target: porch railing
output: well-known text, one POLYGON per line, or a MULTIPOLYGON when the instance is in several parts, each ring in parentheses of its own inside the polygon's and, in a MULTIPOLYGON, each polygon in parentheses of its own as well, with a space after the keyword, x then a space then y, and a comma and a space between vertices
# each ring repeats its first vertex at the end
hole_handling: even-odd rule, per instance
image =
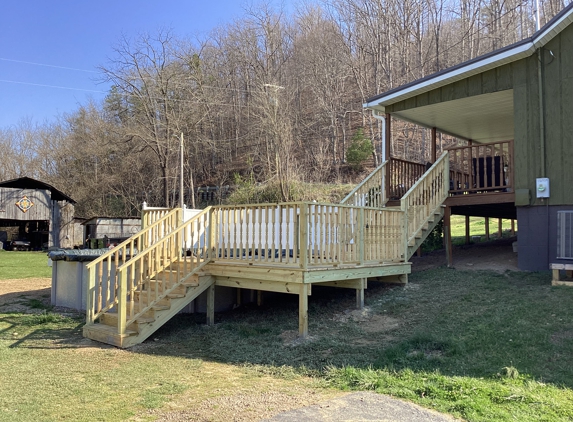
POLYGON ((450 194, 459 194, 498 191, 511 191, 513 187, 513 140, 449 148, 450 158, 450 194))
POLYGON ((388 197, 391 199, 401 199, 408 191, 423 175, 429 166, 396 158, 390 158, 389 164, 388 189, 388 197))

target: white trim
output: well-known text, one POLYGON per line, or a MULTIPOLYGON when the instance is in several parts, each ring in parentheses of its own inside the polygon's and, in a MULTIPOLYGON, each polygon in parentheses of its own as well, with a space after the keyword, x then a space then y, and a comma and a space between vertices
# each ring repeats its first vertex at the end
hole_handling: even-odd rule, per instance
POLYGON ((393 93, 388 96, 382 97, 372 102, 363 104, 363 108, 380 108, 385 103, 393 103, 419 94, 448 84, 464 78, 472 74, 476 74, 529 56, 535 51, 534 45, 530 42, 516 47, 499 54, 488 57, 484 59, 459 68, 454 71, 445 73, 422 83, 414 85, 399 91, 393 93))

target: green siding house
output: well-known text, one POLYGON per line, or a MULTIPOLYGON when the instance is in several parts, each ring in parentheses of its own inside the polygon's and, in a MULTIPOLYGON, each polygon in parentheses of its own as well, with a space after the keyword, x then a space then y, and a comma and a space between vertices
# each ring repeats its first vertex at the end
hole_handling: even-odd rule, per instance
POLYGON ((573 4, 564 9, 530 38, 368 99, 365 107, 385 117, 389 127, 390 117, 415 123, 468 141, 472 148, 461 154, 450 156, 451 195, 445 203, 453 214, 477 215, 511 218, 514 214, 518 222, 518 266, 524 270, 547 270, 551 263, 573 264, 573 4), (480 146, 490 149, 490 160, 498 164, 498 170, 504 180, 498 189, 480 190, 476 183, 478 172, 470 168, 479 164, 476 158, 480 146), (465 179, 456 178, 455 167, 465 174, 465 179), (487 193, 480 196, 471 193, 487 193))

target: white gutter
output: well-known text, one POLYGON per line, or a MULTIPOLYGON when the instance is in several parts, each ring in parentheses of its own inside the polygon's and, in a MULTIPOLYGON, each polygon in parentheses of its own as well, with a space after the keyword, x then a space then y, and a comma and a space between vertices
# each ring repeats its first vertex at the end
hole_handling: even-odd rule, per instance
POLYGON ((530 42, 487 58, 452 71, 448 72, 426 81, 406 88, 368 103, 363 104, 363 108, 373 108, 391 104, 440 87, 465 78, 474 74, 481 73, 485 71, 532 55, 535 51, 534 43, 530 42))

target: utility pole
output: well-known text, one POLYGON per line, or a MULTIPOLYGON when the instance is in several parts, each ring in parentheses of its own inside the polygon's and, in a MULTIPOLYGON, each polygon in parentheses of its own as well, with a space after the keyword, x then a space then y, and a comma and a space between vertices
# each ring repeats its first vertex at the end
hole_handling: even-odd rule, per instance
POLYGON ((183 133, 181 133, 180 142, 180 207, 183 211, 184 207, 184 142, 183 133))

